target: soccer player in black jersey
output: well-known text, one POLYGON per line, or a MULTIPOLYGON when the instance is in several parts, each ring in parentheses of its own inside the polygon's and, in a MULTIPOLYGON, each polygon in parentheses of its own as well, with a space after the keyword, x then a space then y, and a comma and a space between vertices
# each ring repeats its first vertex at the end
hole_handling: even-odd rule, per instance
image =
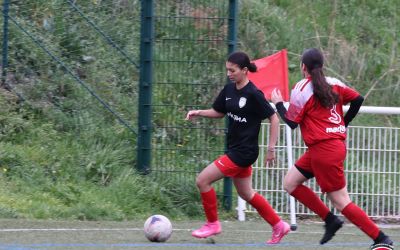
POLYGON ((216 194, 211 184, 227 176, 231 177, 239 195, 254 207, 258 212, 273 228, 272 236, 267 244, 277 244, 290 230, 289 224, 281 220, 265 198, 256 192, 252 187, 252 164, 256 161, 259 152, 258 137, 262 120, 268 118, 271 122, 269 144, 266 155, 266 162, 274 161, 275 157, 274 149, 277 141, 279 126, 279 118, 262 93, 247 77, 247 71, 253 72, 257 70, 256 65, 250 62, 249 57, 244 52, 234 52, 229 57, 226 63, 227 75, 230 81, 221 91, 210 109, 204 110, 192 110, 187 113, 186 119, 190 120, 195 117, 221 118, 227 116, 229 120, 227 138, 228 148, 227 153, 221 156, 201 171, 196 180, 196 184, 200 191, 203 206, 207 221, 202 227, 192 232, 193 237, 204 238, 221 233, 221 226, 218 220, 217 201, 216 194))

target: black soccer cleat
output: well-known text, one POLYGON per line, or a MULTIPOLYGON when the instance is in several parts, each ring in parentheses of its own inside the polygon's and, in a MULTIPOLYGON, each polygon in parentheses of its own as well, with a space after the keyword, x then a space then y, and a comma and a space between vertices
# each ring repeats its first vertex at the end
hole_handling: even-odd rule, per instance
POLYGON ((320 239, 320 244, 324 244, 331 240, 337 231, 343 226, 344 222, 343 220, 342 220, 338 217, 334 215, 332 215, 333 217, 328 223, 326 220, 325 225, 325 232, 321 240, 320 239))
POLYGON ((381 231, 380 231, 378 236, 374 241, 373 245, 371 246, 380 245, 378 244, 387 245, 393 246, 393 241, 389 238, 390 237, 386 235, 381 231))

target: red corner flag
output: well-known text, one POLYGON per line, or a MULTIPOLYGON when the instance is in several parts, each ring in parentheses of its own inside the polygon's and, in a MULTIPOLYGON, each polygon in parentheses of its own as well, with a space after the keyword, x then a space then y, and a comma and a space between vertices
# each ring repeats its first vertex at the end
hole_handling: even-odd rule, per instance
POLYGON ((287 53, 286 48, 274 54, 260 59, 252 61, 257 65, 257 72, 248 72, 248 77, 264 94, 267 100, 270 100, 271 96, 271 93, 274 88, 278 88, 280 90, 285 101, 288 101, 289 97, 288 65, 287 61, 287 53))

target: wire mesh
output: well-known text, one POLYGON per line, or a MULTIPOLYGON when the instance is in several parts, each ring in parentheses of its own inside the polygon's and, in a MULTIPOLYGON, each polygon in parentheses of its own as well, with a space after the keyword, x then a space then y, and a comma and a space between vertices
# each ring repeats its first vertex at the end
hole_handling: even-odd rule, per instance
MULTIPOLYGON (((133 62, 138 59, 139 48, 140 4, 136 1, 86 1, 80 2, 65 0, 63 1, 12 1, 10 5, 9 66, 7 70, 7 83, 33 107, 44 108, 55 112, 60 111, 81 117, 90 116, 91 118, 104 119, 114 123, 116 117, 133 131, 133 125, 137 120, 132 108, 137 106, 137 89, 138 75, 137 66, 133 62)), ((74 124, 82 129, 86 127, 86 122, 74 124)))
POLYGON ((224 62, 227 54, 227 29, 228 1, 207 1, 203 0, 189 1, 156 1, 155 8, 154 76, 153 93, 153 134, 152 168, 155 173, 168 173, 168 177, 179 176, 194 183, 194 179, 197 172, 206 166, 224 150, 225 126, 223 120, 199 119, 192 123, 184 120, 187 111, 191 109, 204 108, 210 108, 213 100, 226 81, 224 62))
MULTIPOLYGON (((399 162, 400 150, 399 144, 400 128, 382 127, 353 126, 349 127, 347 139, 347 156, 345 162, 345 170, 348 190, 352 201, 365 210, 369 216, 377 218, 391 218, 398 219, 400 212, 400 166, 399 162)), ((287 171, 286 136, 283 124, 281 128, 280 138, 277 145, 277 163, 273 166, 264 166, 264 148, 267 147, 267 143, 269 124, 263 124, 260 142, 260 156, 253 169, 254 176, 253 180, 255 189, 266 197, 279 214, 290 214, 289 199, 289 195, 282 189, 283 178, 287 171)), ((300 130, 296 129, 292 133, 293 153, 293 159, 296 160, 305 152, 306 147, 302 141, 300 130)), ((316 179, 312 179, 305 184, 315 191, 329 207, 333 212, 338 213, 326 197, 321 192, 315 180, 316 179)), ((314 215, 314 213, 300 203, 296 201, 296 214, 301 215, 314 215)), ((251 206, 247 206, 248 212, 256 212, 251 206)))
MULTIPOLYGON (((137 91, 139 75, 135 62, 139 59, 140 27, 140 0, 86 1, 56 1, 34 0, 28 1, 12 1, 10 6, 9 61, 6 80, 16 93, 20 93, 32 106, 47 110, 68 112, 78 116, 74 125, 84 129, 93 117, 114 120, 113 114, 103 108, 93 96, 77 84, 77 78, 81 81, 112 109, 119 116, 130 124, 136 123, 137 91), (75 102, 69 101, 72 96, 75 102)), ((199 119, 191 123, 183 120, 187 111, 196 108, 208 108, 226 81, 224 63, 227 54, 228 10, 229 1, 194 0, 164 0, 155 2, 155 20, 153 104, 152 170, 160 176, 193 183, 197 173, 219 155, 223 153, 225 140, 224 120, 199 119)), ((399 217, 400 211, 399 129, 376 127, 352 127, 349 131, 347 145, 346 172, 351 199, 365 209, 371 217, 399 217)), ((263 124, 260 142, 260 158, 254 165, 254 184, 256 189, 270 201, 280 214, 289 214, 289 197, 282 189, 283 177, 287 170, 286 135, 282 125, 277 154, 277 165, 264 167, 264 154, 268 136, 268 124, 263 124)), ((306 149, 302 141, 300 132, 296 129, 293 133, 293 158, 297 159, 306 149)), ((313 214, 298 202, 296 206, 297 214, 313 214)), ((321 195, 319 188, 313 180, 307 184, 321 195)), ((326 197, 321 196, 326 203, 326 197)))

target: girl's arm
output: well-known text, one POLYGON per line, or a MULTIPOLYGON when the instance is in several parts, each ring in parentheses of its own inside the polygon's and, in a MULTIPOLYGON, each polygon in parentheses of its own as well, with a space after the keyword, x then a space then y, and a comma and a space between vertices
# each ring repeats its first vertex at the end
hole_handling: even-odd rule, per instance
POLYGON ((293 129, 297 128, 298 124, 286 118, 286 115, 285 115, 287 111, 283 104, 283 102, 279 102, 275 104, 277 111, 284 122, 292 129, 293 129))
POLYGON ((357 114, 364 100, 364 97, 360 95, 361 96, 359 96, 350 102, 350 106, 345 116, 344 117, 344 122, 346 127, 347 127, 357 114))
POLYGON ((269 141, 267 149, 266 158, 266 163, 268 163, 272 162, 275 158, 275 147, 278 139, 279 131, 279 119, 276 113, 269 117, 270 123, 270 132, 269 141))
POLYGON ((295 129, 298 125, 298 124, 288 119, 287 119, 285 115, 287 111, 283 104, 283 98, 280 91, 278 89, 274 89, 271 94, 271 99, 274 104, 276 108, 278 113, 282 119, 290 128, 295 129))
POLYGON ((217 118, 221 118, 225 116, 225 114, 223 113, 217 112, 216 110, 212 109, 209 109, 205 110, 192 110, 188 112, 186 116, 186 120, 191 120, 195 117, 201 116, 199 117, 217 118))

